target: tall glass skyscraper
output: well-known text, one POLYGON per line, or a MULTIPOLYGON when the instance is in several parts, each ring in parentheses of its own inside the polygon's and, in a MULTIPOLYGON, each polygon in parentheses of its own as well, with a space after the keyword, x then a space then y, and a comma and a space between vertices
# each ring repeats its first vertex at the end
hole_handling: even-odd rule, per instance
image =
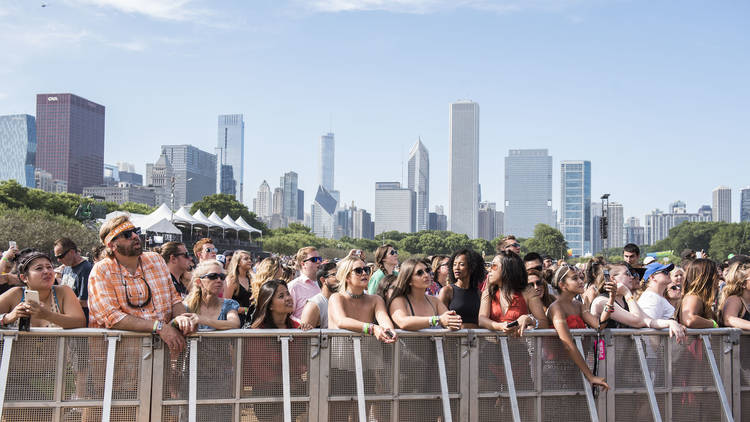
POLYGON ((295 172, 287 172, 280 178, 280 182, 283 192, 282 216, 288 219, 287 221, 292 222, 296 221, 298 218, 298 174, 295 172))
MULTIPOLYGON (((450 230, 456 233, 465 234, 473 239, 478 237, 479 176, 479 104, 471 101, 458 101, 450 105, 450 160, 449 169, 450 173, 449 208, 450 230)), ((376 215, 376 225, 378 220, 376 215)))
POLYGON ((745 188, 741 189, 740 208, 740 222, 750 222, 750 186, 745 188))
POLYGON ((534 227, 539 223, 554 226, 554 220, 552 210, 552 158, 548 153, 548 149, 519 149, 517 150, 509 150, 509 154, 505 159, 505 204, 504 227, 505 234, 512 234, 518 237, 527 238, 533 236, 534 227))
POLYGON ((216 154, 217 159, 216 192, 234 195, 241 202, 243 202, 244 186, 244 122, 242 114, 234 114, 230 115, 218 115, 218 128, 216 154))
POLYGON ((34 116, 22 114, 15 115, 0 116, 0 162, 0 180, 8 180, 13 179, 23 186, 35 188, 35 158, 37 146, 36 139, 36 128, 34 116))
POLYGON ((104 131, 105 125, 105 107, 78 96, 68 93, 64 94, 38 94, 36 122, 37 126, 37 143, 36 168, 49 172, 53 178, 67 182, 68 192, 81 194, 84 187, 101 185, 103 180, 104 131))
POLYGON ((591 241, 591 165, 590 161, 562 161, 561 166, 561 202, 560 229, 564 236, 569 248, 573 251, 574 256, 580 256, 592 252, 591 241))
POLYGON ((731 222, 731 189, 726 186, 719 186, 713 190, 712 194, 713 204, 713 222, 731 222))
POLYGON ((166 156, 175 178, 175 204, 176 208, 198 201, 207 195, 216 194, 217 159, 216 155, 201 150, 191 145, 162 145, 162 154, 166 156))
POLYGON ((415 231, 427 230, 429 221, 429 152, 419 138, 410 151, 408 163, 408 188, 416 193, 416 226, 415 231))
POLYGON ((319 185, 330 191, 334 190, 334 173, 335 141, 333 133, 328 133, 320 137, 319 162, 319 185))

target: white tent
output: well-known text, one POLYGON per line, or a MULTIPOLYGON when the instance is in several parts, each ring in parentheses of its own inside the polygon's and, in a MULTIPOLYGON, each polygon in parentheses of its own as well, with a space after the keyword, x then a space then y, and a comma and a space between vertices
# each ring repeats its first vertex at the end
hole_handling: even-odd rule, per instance
POLYGON ((223 229, 223 225, 218 225, 213 222, 212 222, 203 214, 201 210, 197 210, 192 216, 194 219, 198 221, 198 223, 207 227, 218 227, 223 229))
POLYGON ((224 222, 222 220, 216 213, 217 212, 212 212, 208 219, 211 222, 225 230, 230 229, 235 230, 234 227, 228 225, 224 222))
POLYGON ((236 224, 252 233, 254 232, 263 234, 262 233, 262 231, 255 228, 251 226, 244 220, 242 216, 240 216, 237 220, 235 220, 236 224))
POLYGON ((172 212, 170 208, 165 204, 161 204, 157 209, 148 215, 149 218, 157 221, 163 219, 171 220, 172 216, 172 212))
POLYGON ((129 213, 122 211, 115 211, 106 215, 105 221, 106 221, 119 216, 129 214, 131 223, 143 231, 147 231, 159 233, 165 233, 181 235, 181 231, 170 222, 168 218, 162 217, 154 213, 147 215, 133 213, 129 213))
POLYGON ((227 214, 222 220, 226 225, 230 226, 230 227, 238 232, 241 231, 249 232, 250 231, 240 226, 232 220, 230 216, 227 214))
POLYGON ((182 207, 174 213, 174 223, 182 223, 192 225, 190 226, 197 225, 206 225, 196 219, 188 212, 187 207, 182 207))

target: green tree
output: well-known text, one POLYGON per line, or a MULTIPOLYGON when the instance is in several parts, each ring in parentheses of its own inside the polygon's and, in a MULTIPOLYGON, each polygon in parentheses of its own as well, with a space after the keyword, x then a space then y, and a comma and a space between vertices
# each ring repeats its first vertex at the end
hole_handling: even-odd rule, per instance
POLYGON ((723 224, 715 235, 712 236, 710 243, 709 255, 714 259, 721 260, 727 259, 729 254, 750 254, 750 223, 736 223, 732 224, 723 224))
POLYGON ((424 255, 446 254, 450 252, 446 246, 444 240, 440 235, 435 232, 427 232, 419 236, 418 248, 424 255))
POLYGON ((233 195, 225 194, 215 194, 205 196, 200 200, 195 202, 190 210, 191 214, 201 210, 204 214, 209 215, 214 211, 222 218, 228 214, 235 220, 241 216, 251 226, 260 230, 266 235, 270 233, 269 229, 263 222, 258 219, 254 213, 249 211, 247 207, 236 199, 233 195))
POLYGON ((482 254, 485 258, 489 256, 494 256, 495 250, 495 246, 489 241, 485 239, 480 238, 476 239, 471 239, 472 249, 482 254))
POLYGON ((0 244, 7 245, 12 240, 17 242, 19 249, 27 248, 34 248, 49 254, 52 250, 54 241, 61 237, 70 237, 78 246, 80 251, 85 255, 94 246, 100 243, 97 232, 87 228, 79 222, 71 218, 61 215, 56 215, 43 210, 33 210, 26 208, 9 209, 5 208, 0 211, 0 244))
POLYGON ((537 224, 534 230, 534 236, 521 243, 527 250, 552 257, 557 258, 567 257, 567 251, 568 247, 563 235, 560 231, 550 226, 543 224, 537 224))

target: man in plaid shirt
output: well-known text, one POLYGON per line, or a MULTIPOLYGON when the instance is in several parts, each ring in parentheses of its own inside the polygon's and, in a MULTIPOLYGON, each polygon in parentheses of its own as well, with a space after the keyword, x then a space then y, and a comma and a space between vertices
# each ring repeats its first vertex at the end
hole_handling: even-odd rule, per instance
POLYGON ((171 281, 169 269, 161 256, 154 252, 143 252, 139 229, 135 228, 126 214, 112 219, 104 223, 100 230, 100 239, 107 248, 107 257, 95 264, 89 277, 89 291, 90 327, 143 332, 151 332, 160 336, 173 354, 177 354, 183 350, 186 344, 184 336, 197 330, 197 318, 196 314, 187 313, 179 295, 171 281))

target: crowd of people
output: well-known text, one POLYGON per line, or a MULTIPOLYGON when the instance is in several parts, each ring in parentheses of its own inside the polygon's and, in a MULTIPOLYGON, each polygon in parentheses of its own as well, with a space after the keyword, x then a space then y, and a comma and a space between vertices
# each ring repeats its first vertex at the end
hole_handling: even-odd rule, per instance
POLYGON ((450 254, 400 261, 397 249, 388 243, 379 247, 369 262, 364 251, 354 250, 341 260, 323 258, 314 247, 302 247, 293 258, 293 267, 287 258, 271 256, 258 261, 247 251, 218 251, 209 237, 194 243, 192 257, 184 244, 172 241, 146 252, 138 229, 123 215, 105 222, 98 233, 102 244, 84 258, 74 242, 64 237, 54 242, 54 256, 13 245, 3 253, 0 263, 0 324, 1 328, 56 327, 64 329, 87 327, 149 332, 161 338, 175 356, 185 348, 186 336, 199 330, 254 329, 343 329, 372 336, 384 343, 394 343, 400 330, 484 328, 519 337, 532 329, 554 328, 570 358, 592 384, 608 389, 607 381, 593 373, 575 344, 570 329, 637 328, 667 329, 677 342, 685 340, 686 328, 734 327, 750 331, 750 257, 738 255, 719 263, 686 250, 678 267, 649 257, 642 261, 639 247, 630 243, 623 248, 622 262, 607 262, 601 256, 573 265, 531 252, 522 256, 518 239, 508 235, 497 246, 497 254, 488 262, 474 250, 462 249, 450 254))

